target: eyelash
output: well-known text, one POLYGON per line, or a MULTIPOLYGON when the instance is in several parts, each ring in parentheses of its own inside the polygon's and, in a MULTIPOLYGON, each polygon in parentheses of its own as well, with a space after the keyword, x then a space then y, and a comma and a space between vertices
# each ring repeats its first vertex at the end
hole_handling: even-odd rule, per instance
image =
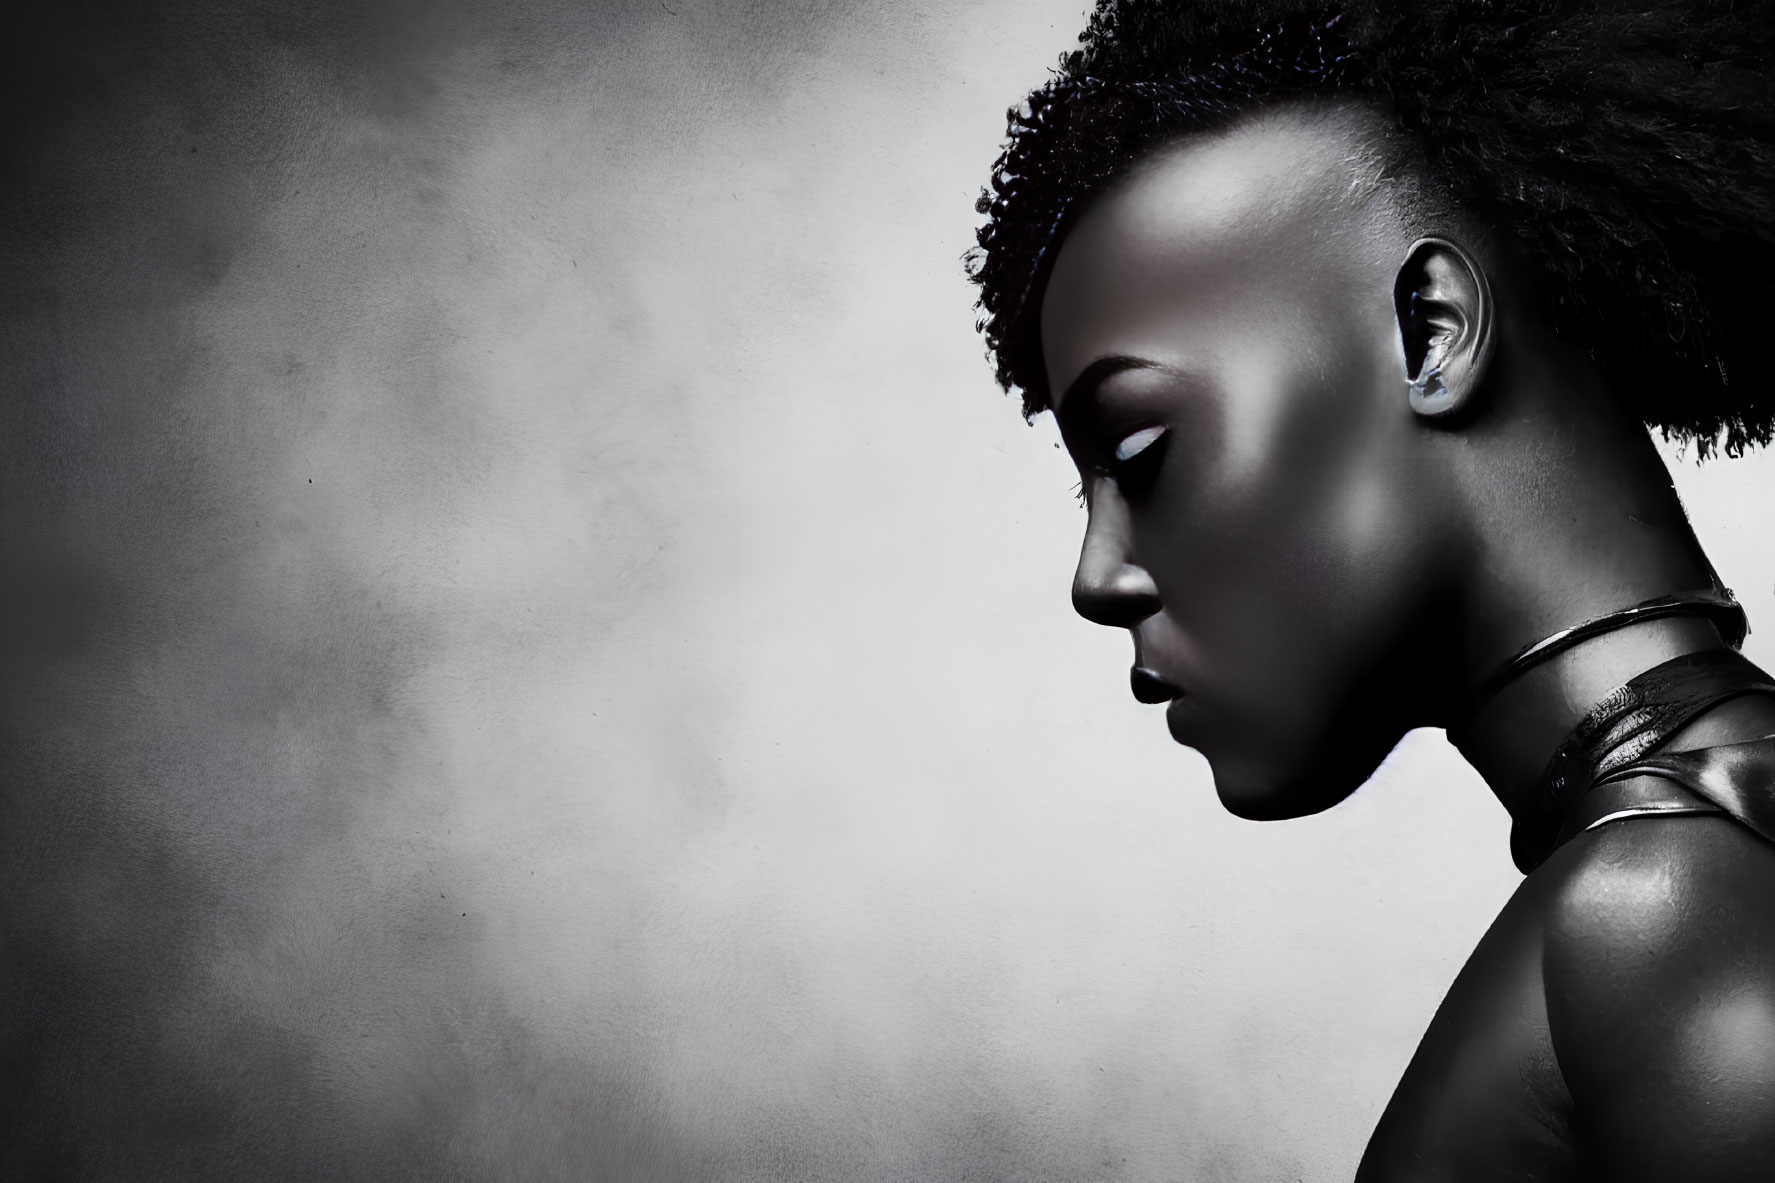
MULTIPOLYGON (((1097 467, 1097 471, 1116 480, 1126 496, 1138 499, 1148 492, 1169 437, 1168 428, 1155 425, 1128 433, 1110 450, 1111 460, 1106 464, 1097 467), (1150 433, 1150 437, 1135 452, 1124 459, 1116 458, 1122 446, 1132 439, 1150 433)), ((1085 480, 1074 485, 1072 492, 1075 499, 1082 508, 1089 508, 1089 500, 1085 480)))

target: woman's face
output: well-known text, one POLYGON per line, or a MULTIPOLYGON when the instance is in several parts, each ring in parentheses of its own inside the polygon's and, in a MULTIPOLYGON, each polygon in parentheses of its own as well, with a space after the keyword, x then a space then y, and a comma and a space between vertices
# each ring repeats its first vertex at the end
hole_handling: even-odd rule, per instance
POLYGON ((1407 728, 1426 721, 1408 694, 1422 628, 1435 611, 1444 497, 1410 406, 1391 290, 1409 242, 1383 191, 1363 177, 1359 143, 1321 120, 1281 113, 1164 147, 1091 203, 1062 242, 1041 310, 1044 359, 1063 438, 1081 474, 1090 514, 1073 596, 1082 615, 1133 634, 1136 662, 1177 692, 1166 710, 1172 736, 1206 755, 1227 808, 1253 819, 1297 816, 1332 806, 1363 782, 1407 728))

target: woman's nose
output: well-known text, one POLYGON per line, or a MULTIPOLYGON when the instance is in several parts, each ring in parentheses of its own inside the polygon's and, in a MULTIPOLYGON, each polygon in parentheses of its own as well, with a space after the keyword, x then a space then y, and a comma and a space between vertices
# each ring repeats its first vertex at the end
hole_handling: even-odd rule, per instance
POLYGON ((1129 628, 1160 610, 1161 605, 1156 585, 1148 571, 1133 560, 1131 520, 1127 505, 1111 478, 1096 477, 1091 491, 1089 519, 1072 589, 1072 599, 1076 611, 1086 619, 1105 626, 1129 628))

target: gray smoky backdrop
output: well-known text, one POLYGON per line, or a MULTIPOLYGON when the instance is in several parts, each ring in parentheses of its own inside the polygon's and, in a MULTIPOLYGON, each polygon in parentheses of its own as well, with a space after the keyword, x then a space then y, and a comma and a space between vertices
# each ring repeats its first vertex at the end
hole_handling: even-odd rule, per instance
MULTIPOLYGON (((1051 424, 1027 425, 989 379, 961 261, 1008 104, 1041 79, 1084 22, 1081 0, 649 0, 56 5, 15 14, 3 57, 3 733, 0 751, 0 1174, 9 1179, 1342 1180, 1458 965, 1513 887, 1503 812, 1436 732, 1414 733, 1356 798, 1319 818, 1261 826, 1222 813, 1204 765, 1126 694, 1126 639, 1073 618, 1066 593, 1082 520, 1051 424)), ((1696 465, 1670 456, 1705 543, 1760 625, 1750 653, 1775 659, 1769 459, 1696 465)))

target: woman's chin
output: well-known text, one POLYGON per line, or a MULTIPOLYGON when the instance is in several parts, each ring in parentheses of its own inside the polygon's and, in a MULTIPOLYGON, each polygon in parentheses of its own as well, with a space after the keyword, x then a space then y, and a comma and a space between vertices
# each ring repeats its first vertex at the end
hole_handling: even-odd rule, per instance
POLYGON ((1367 779, 1367 772, 1352 776, 1349 770, 1321 770, 1305 773, 1236 760, 1217 760, 1210 755, 1209 759, 1217 794, 1224 808, 1237 817, 1253 821, 1275 821, 1309 816, 1331 808, 1345 799, 1367 779))

